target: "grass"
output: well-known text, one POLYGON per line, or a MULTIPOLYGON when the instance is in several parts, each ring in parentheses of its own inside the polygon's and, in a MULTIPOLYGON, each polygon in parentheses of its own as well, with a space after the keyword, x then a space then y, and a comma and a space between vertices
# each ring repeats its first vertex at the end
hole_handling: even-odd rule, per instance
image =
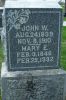
POLYGON ((66 71, 66 27, 63 27, 62 40, 62 42, 61 45, 62 43, 61 48, 61 65, 66 71))
POLYGON ((0 100, 2 100, 1 96, 0 95, 0 100))
POLYGON ((66 21, 66 17, 64 17, 64 21, 66 21))

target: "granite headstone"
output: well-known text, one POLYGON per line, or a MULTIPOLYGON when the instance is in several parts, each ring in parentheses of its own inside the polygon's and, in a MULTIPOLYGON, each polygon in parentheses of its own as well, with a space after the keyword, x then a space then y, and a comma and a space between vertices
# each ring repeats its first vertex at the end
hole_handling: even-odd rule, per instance
POLYGON ((66 75, 66 71, 59 69, 60 65, 60 48, 61 38, 62 18, 62 9, 58 4, 47 2, 40 0, 34 1, 29 0, 22 2, 22 0, 6 0, 6 2, 3 15, 4 21, 3 31, 2 31, 5 37, 6 42, 4 44, 8 45, 6 46, 8 47, 4 47, 6 52, 7 58, 4 63, 2 63, 1 77, 2 79, 2 100, 65 100, 66 90, 66 78, 65 80, 66 75))
POLYGON ((53 68, 57 68, 59 67, 60 51, 60 43, 61 31, 62 21, 61 23, 62 17, 62 11, 61 7, 57 4, 54 5, 53 3, 48 5, 44 5, 43 1, 40 5, 35 2, 36 3, 32 2, 28 5, 28 3, 22 2, 18 3, 18 0, 15 5, 15 2, 12 7, 12 3, 10 7, 9 2, 5 7, 5 23, 6 27, 7 47, 7 59, 8 69, 13 71, 14 70, 21 70, 38 69, 53 68), (18 6, 13 6, 16 5, 18 6), (48 7, 49 5, 49 9, 48 7))

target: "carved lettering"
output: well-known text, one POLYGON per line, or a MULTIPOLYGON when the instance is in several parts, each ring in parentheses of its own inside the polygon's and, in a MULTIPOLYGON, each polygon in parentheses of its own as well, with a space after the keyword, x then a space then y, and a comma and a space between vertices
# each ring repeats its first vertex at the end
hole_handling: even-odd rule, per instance
POLYGON ((51 49, 50 51, 48 46, 52 41, 52 37, 53 39, 54 33, 53 32, 48 30, 48 25, 30 25, 32 26, 28 25, 24 25, 19 33, 18 30, 15 37, 17 40, 18 46, 22 47, 21 48, 21 52, 17 52, 16 56, 17 54, 17 63, 37 63, 44 62, 42 63, 49 62, 53 62, 54 60, 52 53, 51 49))

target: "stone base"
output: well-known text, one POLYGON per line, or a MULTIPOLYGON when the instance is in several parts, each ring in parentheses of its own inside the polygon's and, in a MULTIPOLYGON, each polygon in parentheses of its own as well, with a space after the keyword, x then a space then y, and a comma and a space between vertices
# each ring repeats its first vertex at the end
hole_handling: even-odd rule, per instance
POLYGON ((65 78, 66 72, 61 69, 57 69, 45 70, 40 70, 26 71, 22 71, 8 72, 7 69, 6 65, 4 64, 3 63, 1 75, 2 81, 2 100, 65 100, 65 92, 66 94, 65 88, 66 90, 65 84, 66 86, 65 82, 65 78))

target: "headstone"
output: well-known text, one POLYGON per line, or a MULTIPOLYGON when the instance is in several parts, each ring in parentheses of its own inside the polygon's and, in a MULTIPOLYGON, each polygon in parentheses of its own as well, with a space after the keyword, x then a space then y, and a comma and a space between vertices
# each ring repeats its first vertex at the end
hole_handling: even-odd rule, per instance
POLYGON ((3 16, 3 21, 4 25, 3 27, 3 31, 2 31, 5 37, 5 42, 2 42, 8 47, 4 46, 6 52, 5 53, 6 59, 4 63, 2 65, 1 75, 2 81, 2 100, 46 100, 65 100, 66 88, 65 83, 66 85, 66 78, 65 80, 66 75, 66 71, 63 70, 59 68, 60 66, 60 53, 61 35, 62 21, 62 17, 63 13, 62 12, 62 8, 56 3, 51 3, 39 0, 34 1, 27 0, 29 1, 23 0, 25 1, 17 0, 10 0, 12 1, 7 0, 5 6, 3 16))
POLYGON ((34 3, 32 2, 28 5, 27 1, 26 4, 22 2, 19 2, 19 6, 17 0, 17 4, 14 3, 13 5, 14 5, 17 5, 17 6, 12 6, 12 5, 12 4, 7 3, 5 7, 5 18, 7 41, 7 58, 8 69, 11 70, 27 70, 32 69, 30 70, 37 69, 54 68, 58 68, 59 66, 60 48, 60 40, 61 28, 62 22, 61 24, 62 16, 62 11, 61 7, 57 4, 52 5, 54 4, 53 3, 48 5, 49 4, 44 5, 44 3, 39 3, 42 5, 37 4, 36 2, 34 3), (50 6, 49 7, 49 8, 46 7, 50 6), (42 6, 42 10, 41 8, 42 6))

